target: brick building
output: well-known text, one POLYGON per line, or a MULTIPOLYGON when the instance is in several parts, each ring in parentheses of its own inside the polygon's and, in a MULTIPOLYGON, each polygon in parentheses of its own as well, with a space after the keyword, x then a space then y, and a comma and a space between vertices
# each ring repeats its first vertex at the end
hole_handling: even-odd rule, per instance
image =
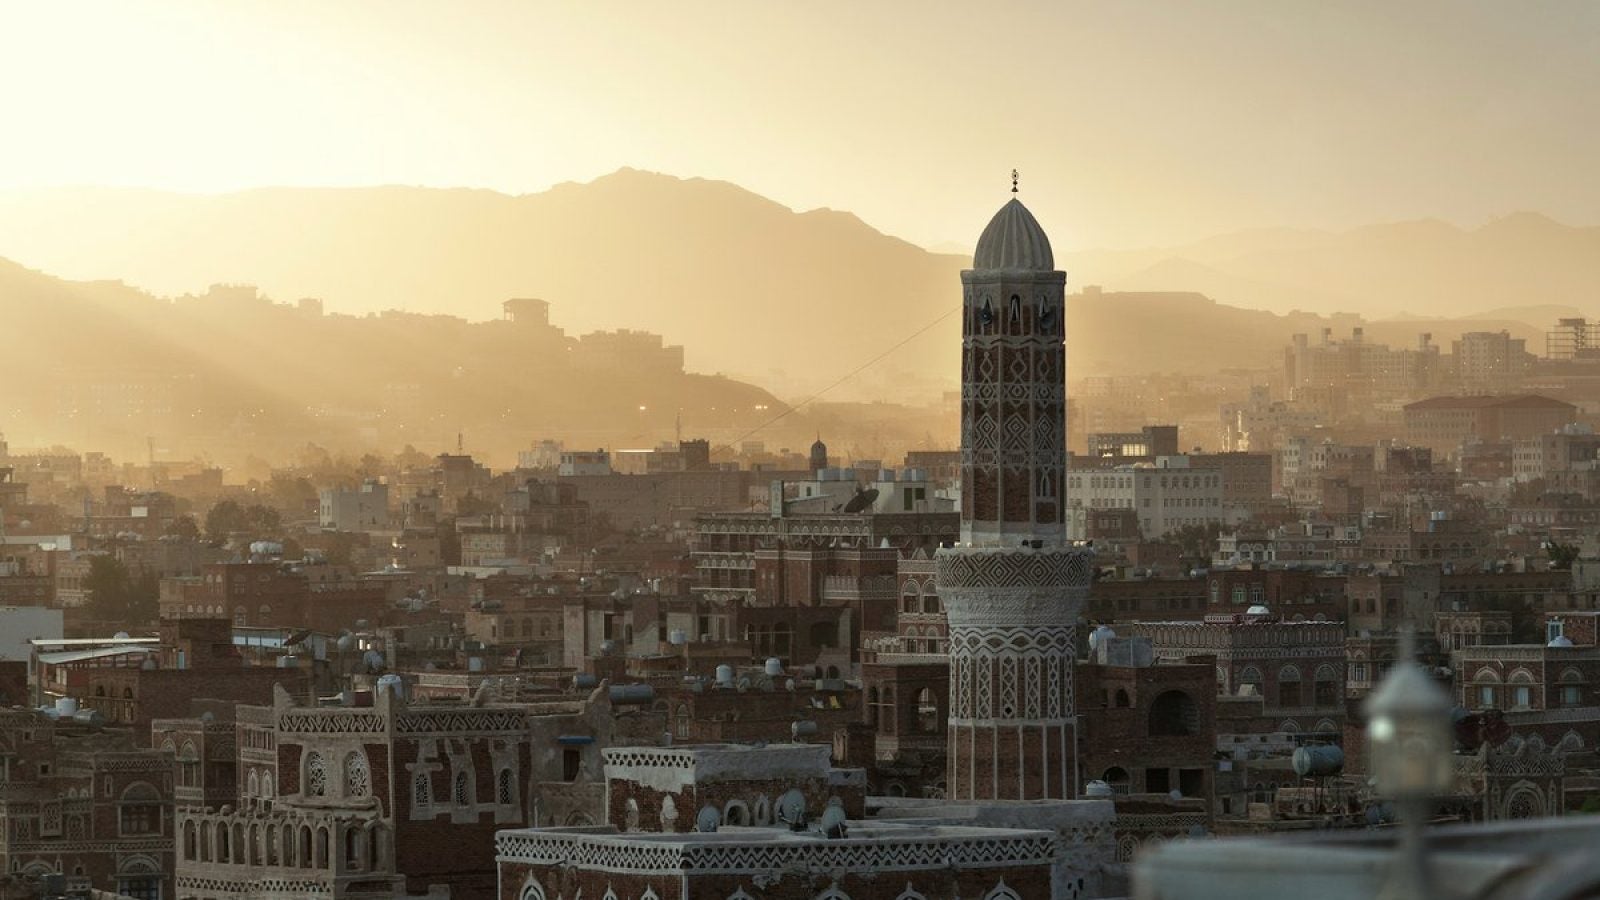
POLYGON ((1340 623, 1286 622, 1268 617, 1245 617, 1245 621, 1211 622, 1132 623, 1118 626, 1123 637, 1148 637, 1157 659, 1180 660, 1206 655, 1216 656, 1216 691, 1219 696, 1261 698, 1257 716, 1278 725, 1274 730, 1289 732, 1337 732, 1345 714, 1345 627, 1340 623))
POLYGON ((454 898, 484 897, 492 894, 494 833, 501 828, 554 824, 592 824, 603 817, 598 747, 616 739, 618 721, 603 691, 542 704, 412 705, 384 686, 366 706, 305 707, 280 690, 268 712, 240 716, 240 772, 272 785, 245 808, 180 808, 179 896, 209 900, 263 896, 402 896, 410 884, 447 887, 454 898))
POLYGON ((79 715, 69 700, 48 714, 24 709, 0 710, 0 747, 4 748, 4 766, 0 768, 0 820, 6 831, 0 846, 0 865, 4 872, 35 884, 46 875, 63 875, 68 890, 96 890, 144 900, 172 897, 174 864, 173 757, 165 752, 134 749, 129 731, 101 729, 87 713, 79 715))
POLYGON ((282 686, 295 695, 305 695, 310 683, 310 668, 259 667, 247 665, 232 645, 232 625, 225 619, 190 619, 163 620, 159 644, 136 665, 100 666, 73 669, 66 673, 65 693, 78 699, 83 708, 100 712, 108 722, 130 725, 141 741, 149 738, 152 720, 188 717, 193 701, 204 699, 250 704, 270 703, 275 686, 282 686))
POLYGON ((1089 664, 1079 665, 1081 767, 1086 778, 1104 781, 1120 794, 1141 793, 1166 794, 1175 788, 1188 798, 1198 798, 1210 809, 1216 740, 1217 664, 1213 657, 1196 657, 1185 661, 1156 664, 1147 641, 1118 638, 1102 631, 1089 664))

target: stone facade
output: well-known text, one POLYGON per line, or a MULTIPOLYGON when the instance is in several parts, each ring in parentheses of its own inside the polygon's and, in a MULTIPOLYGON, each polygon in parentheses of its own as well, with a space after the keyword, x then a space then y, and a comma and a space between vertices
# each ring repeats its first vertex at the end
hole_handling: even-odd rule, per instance
POLYGON ((603 818, 598 747, 611 739, 615 722, 604 692, 537 704, 412 705, 385 689, 377 692, 370 706, 304 707, 280 690, 270 710, 245 708, 240 715, 239 767, 246 784, 244 806, 187 807, 179 812, 180 846, 178 898, 400 895, 409 882, 447 890, 459 900, 493 893, 492 845, 497 829, 538 824, 593 824, 603 818), (257 794, 248 793, 254 776, 257 794))
POLYGON ((1051 873, 1055 839, 1051 832, 990 828, 888 824, 855 826, 846 837, 831 839, 815 833, 756 828, 692 834, 631 834, 563 829, 501 832, 498 843, 501 900, 550 900, 578 896, 627 900, 663 900, 686 897, 708 900, 924 900, 957 896, 1004 900, 1044 900, 1088 896, 1075 887, 1065 892, 1053 890, 1051 873))
POLYGON ((52 873, 64 876, 68 890, 97 890, 147 900, 171 897, 174 867, 173 758, 168 752, 134 749, 128 731, 106 731, 68 717, 57 719, 33 710, 0 710, 0 750, 6 761, 0 781, 0 821, 4 827, 4 839, 0 841, 0 870, 32 881, 52 873))

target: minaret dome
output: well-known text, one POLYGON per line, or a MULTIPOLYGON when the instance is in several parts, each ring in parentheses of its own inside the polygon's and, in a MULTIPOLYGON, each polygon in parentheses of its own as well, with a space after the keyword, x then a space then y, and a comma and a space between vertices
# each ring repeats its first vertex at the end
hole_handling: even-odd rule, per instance
POLYGON ((1012 198, 993 217, 982 233, 978 241, 973 262, 974 270, 1016 270, 1051 271, 1055 269, 1051 244, 1044 230, 1028 209, 1017 198, 1012 198))

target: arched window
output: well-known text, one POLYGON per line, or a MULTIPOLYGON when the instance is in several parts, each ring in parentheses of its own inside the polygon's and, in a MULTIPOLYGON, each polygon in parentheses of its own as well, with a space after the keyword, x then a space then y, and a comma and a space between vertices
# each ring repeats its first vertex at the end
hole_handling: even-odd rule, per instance
POLYGON ((1254 666, 1248 666, 1240 671, 1238 679, 1238 696, 1259 696, 1263 693, 1261 689, 1263 679, 1260 670, 1254 666))
POLYGON ((1292 665, 1286 665, 1281 668, 1278 674, 1278 706, 1286 708, 1295 708, 1302 705, 1301 678, 1300 670, 1292 665))
POLYGON ((918 589, 914 582, 908 582, 903 590, 902 601, 902 612, 907 613, 915 613, 919 611, 920 607, 920 598, 918 589))
POLYGON ((1342 698, 1342 692, 1337 671, 1334 666, 1325 664, 1318 667, 1314 676, 1314 704, 1318 707, 1326 708, 1340 705, 1342 698))
POLYGON ((677 709, 675 717, 675 723, 674 736, 680 739, 686 739, 690 736, 691 720, 690 713, 686 704, 680 704, 677 709))
POLYGON ((260 795, 259 778, 258 773, 255 769, 251 769, 247 778, 248 793, 252 798, 260 795))
POLYGON ((1153 736, 1186 736, 1196 734, 1199 730, 1200 711, 1198 705, 1187 693, 1177 690, 1169 690, 1157 696, 1150 709, 1149 720, 1149 734, 1153 736))
POLYGON ((363 752, 353 751, 345 756, 344 765, 345 795, 352 798, 364 798, 371 796, 371 779, 367 760, 363 752))
POLYGON ((723 822, 729 825, 746 826, 751 824, 751 816, 749 808, 743 801, 735 799, 727 802, 722 815, 723 822))
POLYGON ((1118 708, 1126 708, 1131 707, 1131 699, 1126 689, 1122 688, 1118 688, 1115 693, 1115 706, 1118 708))
POLYGON ((927 734, 936 733, 941 730, 942 724, 939 720, 937 701, 932 689, 924 687, 918 693, 916 699, 916 720, 918 731, 927 734))
POLYGON ((326 795, 327 777, 324 759, 320 753, 313 751, 307 755, 305 767, 305 795, 310 796, 321 797, 326 795))
POLYGON ((119 798, 118 808, 119 831, 121 835, 160 835, 162 828, 162 795, 151 785, 145 782, 138 782, 127 787, 119 798))
POLYGON ((1126 794, 1130 791, 1130 776, 1126 769, 1119 767, 1111 767, 1104 772, 1101 779, 1109 785, 1115 793, 1126 794))
POLYGON ((505 806, 515 805, 516 799, 513 775, 510 768, 503 768, 498 772, 497 781, 497 800, 500 805, 505 806))
POLYGON ((546 895, 539 883, 529 874, 519 896, 519 900, 546 900, 546 895))
POLYGON ((471 794, 469 788, 469 779, 467 771, 458 771, 454 778, 454 802, 459 807, 468 807, 471 803, 471 794))
POLYGON ((1005 884, 1002 878, 994 889, 984 896, 984 900, 1021 900, 1020 895, 1005 884))

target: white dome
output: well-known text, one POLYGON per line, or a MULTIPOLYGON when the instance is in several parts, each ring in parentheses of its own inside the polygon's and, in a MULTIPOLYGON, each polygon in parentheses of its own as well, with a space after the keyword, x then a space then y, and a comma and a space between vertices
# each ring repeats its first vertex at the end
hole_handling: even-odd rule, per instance
POLYGON ((1018 199, 1013 198, 996 213, 982 233, 978 241, 973 262, 973 269, 1051 271, 1055 269, 1052 249, 1047 235, 1029 210, 1018 199))
POLYGON ((1559 635, 1549 642, 1547 646, 1553 648, 1569 648, 1574 646, 1572 641, 1564 635, 1559 635))
POLYGON ((1247 608, 1246 615, 1267 615, 1271 613, 1268 607, 1264 605, 1253 605, 1247 608))

